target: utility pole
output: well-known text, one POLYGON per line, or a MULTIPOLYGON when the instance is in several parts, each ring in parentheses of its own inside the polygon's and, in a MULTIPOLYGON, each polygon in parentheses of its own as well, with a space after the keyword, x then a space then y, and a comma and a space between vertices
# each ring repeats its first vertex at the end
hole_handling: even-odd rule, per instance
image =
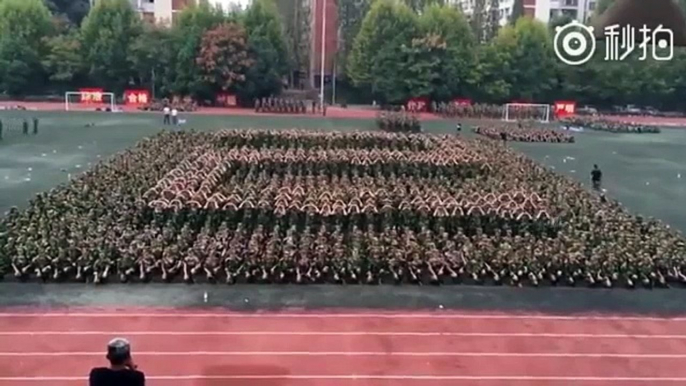
POLYGON ((326 19, 326 0, 318 0, 322 2, 322 21, 321 44, 321 51, 320 86, 320 105, 323 110, 324 103, 324 89, 325 81, 324 83, 325 69, 325 52, 326 48, 325 41, 326 19))

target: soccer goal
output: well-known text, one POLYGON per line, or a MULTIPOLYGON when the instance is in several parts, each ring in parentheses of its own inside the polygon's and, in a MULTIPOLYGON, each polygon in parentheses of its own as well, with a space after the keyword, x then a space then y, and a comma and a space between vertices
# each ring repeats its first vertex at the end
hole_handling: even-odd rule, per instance
POLYGON ((523 120, 534 120, 542 122, 550 122, 550 105, 544 104, 509 103, 511 104, 506 104, 503 113, 503 120, 508 122, 523 120))
POLYGON ((116 111, 116 103, 114 93, 98 91, 71 91, 65 93, 65 111, 71 111, 96 110, 98 109, 103 110, 116 111))

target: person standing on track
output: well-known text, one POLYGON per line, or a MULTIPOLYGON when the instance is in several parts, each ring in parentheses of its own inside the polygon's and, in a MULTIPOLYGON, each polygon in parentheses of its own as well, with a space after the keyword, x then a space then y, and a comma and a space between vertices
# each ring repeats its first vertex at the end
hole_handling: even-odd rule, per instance
POLYGON ((172 125, 176 126, 179 124, 178 119, 178 111, 176 108, 172 108, 171 112, 172 120, 172 125))
POLYGON ((597 164, 594 164, 593 170, 591 172, 591 177, 593 189, 599 191, 601 190, 602 178, 602 172, 599 168, 597 164))
POLYGON ((170 123, 170 107, 166 105, 165 105, 163 109, 164 118, 163 120, 163 124, 165 125, 169 125, 170 123))
POLYGON ((93 368, 90 373, 89 380, 89 386, 145 386, 145 376, 143 372, 137 370, 137 367, 132 360, 130 343, 126 339, 120 338, 115 338, 108 343, 106 357, 110 363, 110 367, 105 367, 93 368))

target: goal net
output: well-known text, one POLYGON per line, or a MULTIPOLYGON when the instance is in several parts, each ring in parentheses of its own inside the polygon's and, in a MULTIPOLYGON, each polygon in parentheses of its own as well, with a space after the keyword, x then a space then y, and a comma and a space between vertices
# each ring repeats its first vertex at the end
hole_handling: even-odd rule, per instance
POLYGON ((542 104, 510 103, 512 104, 506 104, 503 113, 503 120, 508 122, 523 120, 531 120, 543 122, 550 122, 550 105, 542 104))
POLYGON ((112 111, 112 112, 116 111, 115 98, 114 93, 98 91, 73 91, 65 93, 65 111, 92 111, 97 110, 112 111))

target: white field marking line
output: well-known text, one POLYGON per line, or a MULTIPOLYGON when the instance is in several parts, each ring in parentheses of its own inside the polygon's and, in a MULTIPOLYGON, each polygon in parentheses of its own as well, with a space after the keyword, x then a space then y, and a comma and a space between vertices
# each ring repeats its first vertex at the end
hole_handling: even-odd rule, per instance
POLYGON ((225 318, 246 319, 257 318, 261 319, 272 318, 297 319, 371 319, 457 319, 480 320, 533 320, 584 321, 588 320, 605 321, 646 321, 669 322, 686 322, 686 317, 596 316, 581 316, 542 315, 472 314, 430 313, 351 313, 342 314, 334 313, 239 313, 232 312, 218 313, 185 313, 181 312, 171 313, 118 313, 114 312, 100 313, 67 312, 61 313, 34 313, 30 312, 20 313, 0 313, 0 318, 34 317, 41 318, 45 317, 52 318, 64 317, 69 318, 201 318, 225 318))
MULTIPOLYGON (((136 351, 135 355, 139 357, 144 356, 159 357, 174 356, 294 356, 341 356, 346 357, 363 356, 400 357, 463 357, 467 358, 484 357, 499 357, 506 358, 513 357, 518 358, 522 357, 531 358, 615 358, 638 359, 686 359, 686 354, 632 354, 610 353, 533 353, 501 352, 372 352, 328 352, 306 351, 198 351, 176 352, 142 352, 136 351)), ((78 352, 64 351, 62 352, 0 352, 0 357, 47 357, 62 356, 81 357, 102 356, 102 352, 78 352)))
MULTIPOLYGON (((649 383, 660 382, 681 383, 686 382, 686 377, 623 377, 545 376, 470 376, 448 375, 441 376, 427 375, 372 375, 361 374, 357 375, 212 375, 193 375, 171 376, 160 375, 156 376, 146 376, 146 380, 163 381, 212 380, 334 380, 386 380, 405 381, 409 380, 416 381, 500 381, 561 382, 645 382, 649 383)), ((27 382, 88 381, 87 377, 0 377, 0 381, 19 382, 27 382)))
POLYGON ((329 332, 307 331, 0 331, 0 337, 7 336, 290 336, 364 336, 417 337, 470 337, 493 338, 550 338, 573 339, 670 339, 677 340, 686 339, 686 335, 668 334, 664 335, 636 334, 604 334, 582 333, 546 333, 472 332, 407 332, 371 331, 367 332, 359 331, 333 331, 329 332))

